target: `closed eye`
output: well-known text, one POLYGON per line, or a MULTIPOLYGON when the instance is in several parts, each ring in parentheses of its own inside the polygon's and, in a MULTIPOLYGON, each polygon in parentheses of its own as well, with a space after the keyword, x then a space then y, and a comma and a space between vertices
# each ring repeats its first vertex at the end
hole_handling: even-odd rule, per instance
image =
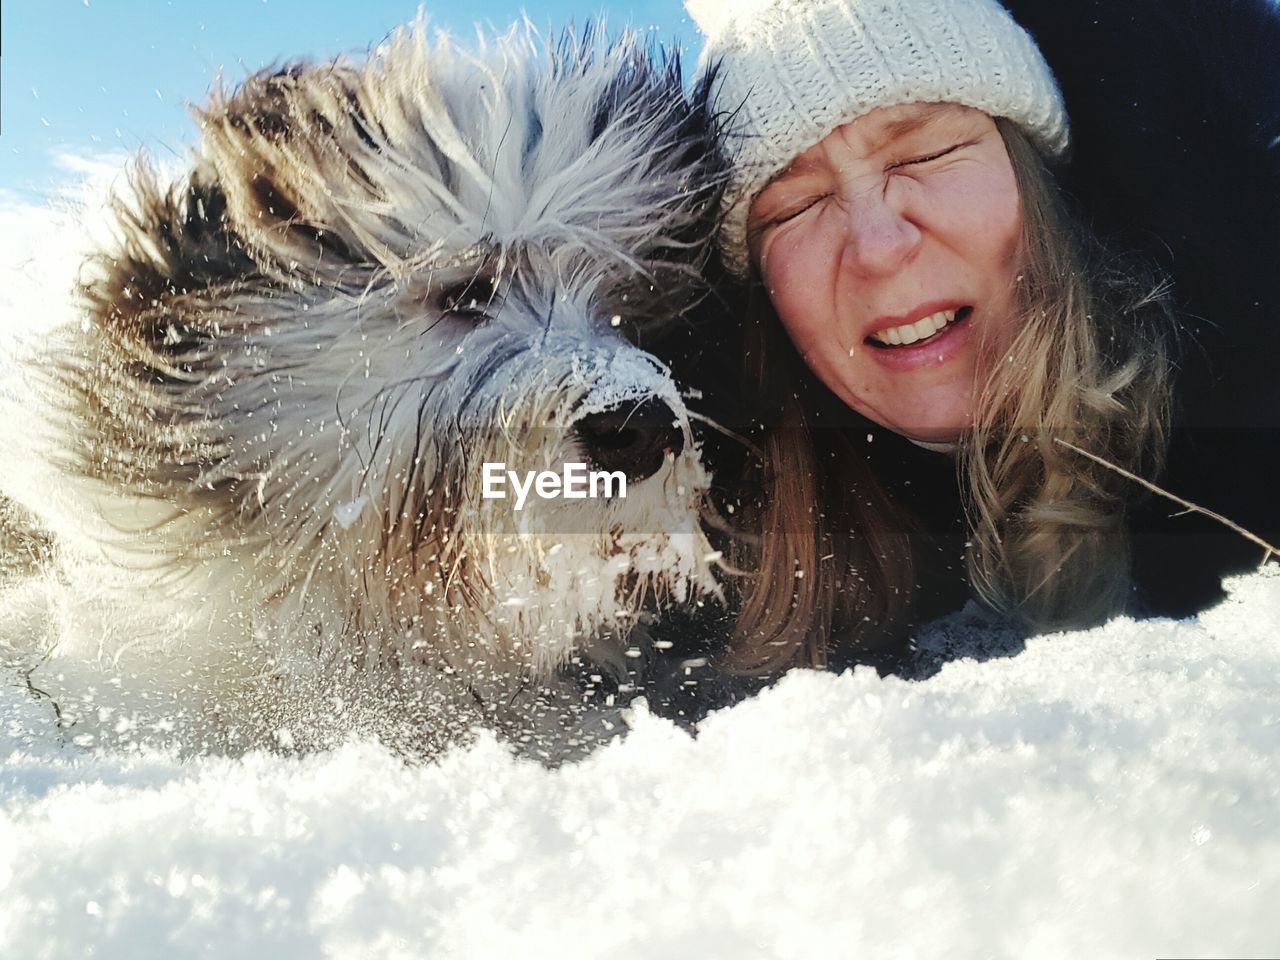
POLYGON ((772 228, 785 223, 798 217, 809 210, 822 201, 832 195, 831 193, 824 193, 810 197, 796 206, 786 210, 781 214, 761 223, 748 232, 748 241, 752 240, 772 228))
POLYGON ((962 143, 958 143, 938 152, 890 164, 889 169, 895 169, 908 166, 919 165, 925 164, 948 155, 968 144, 962 143))

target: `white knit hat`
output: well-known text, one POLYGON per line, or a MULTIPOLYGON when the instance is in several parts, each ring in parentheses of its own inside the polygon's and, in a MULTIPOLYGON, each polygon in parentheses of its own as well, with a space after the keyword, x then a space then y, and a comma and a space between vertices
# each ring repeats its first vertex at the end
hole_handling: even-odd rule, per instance
POLYGON ((686 0, 686 6, 707 39, 699 63, 700 72, 719 62, 719 74, 713 92, 714 107, 725 123, 725 145, 733 167, 720 240, 728 268, 744 274, 747 268, 746 223, 749 206, 768 181, 796 157, 838 127, 878 107, 914 102, 953 102, 1015 121, 1050 158, 1064 154, 1068 143, 1067 118, 1055 80, 1033 40, 995 0, 686 0))

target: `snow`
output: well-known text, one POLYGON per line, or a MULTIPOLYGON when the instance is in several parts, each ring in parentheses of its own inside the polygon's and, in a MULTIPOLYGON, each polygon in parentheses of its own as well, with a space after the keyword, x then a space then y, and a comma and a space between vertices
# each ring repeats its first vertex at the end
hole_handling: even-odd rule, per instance
POLYGON ((1016 641, 971 609, 936 625, 920 639, 920 680, 796 671, 758 696, 704 720, 696 738, 637 707, 628 733, 578 763, 552 770, 518 759, 487 735, 431 764, 415 764, 365 740, 306 757, 256 753, 237 758, 75 748, 58 737, 48 705, 11 672, 0 677, 0 956, 30 958, 268 957, 303 958, 771 956, 996 957, 1277 956, 1280 937, 1273 910, 1280 888, 1280 569, 1236 580, 1225 604, 1186 622, 1118 620, 1097 630, 1016 641))
POLYGON ((349 529, 358 519, 360 515, 370 504, 370 499, 368 495, 361 495, 352 501, 335 507, 333 514, 335 520, 344 529, 349 529))

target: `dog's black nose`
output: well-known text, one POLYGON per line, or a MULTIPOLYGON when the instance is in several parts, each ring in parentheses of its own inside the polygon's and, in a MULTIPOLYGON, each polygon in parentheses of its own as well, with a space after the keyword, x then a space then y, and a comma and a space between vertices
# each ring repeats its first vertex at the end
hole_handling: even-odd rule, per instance
POLYGON ((650 398, 636 404, 628 403, 613 409, 585 416, 576 425, 578 436, 592 467, 599 470, 623 472, 631 483, 639 482, 659 471, 667 451, 677 456, 683 449, 684 437, 674 413, 664 401, 650 398))

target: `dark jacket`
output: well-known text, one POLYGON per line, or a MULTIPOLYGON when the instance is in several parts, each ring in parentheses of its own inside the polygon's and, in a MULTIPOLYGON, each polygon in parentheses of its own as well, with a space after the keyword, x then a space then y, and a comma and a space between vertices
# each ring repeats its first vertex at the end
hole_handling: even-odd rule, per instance
MULTIPOLYGON (((1015 17, 1034 37, 1059 81, 1072 127, 1073 152, 1058 177, 1098 236, 1115 251, 1147 256, 1173 279, 1184 341, 1175 390, 1174 432, 1161 485, 1191 501, 1220 513, 1274 544, 1280 544, 1280 7, 1269 0, 1002 0, 1015 17)), ((1131 513, 1137 591, 1148 612, 1186 616, 1220 597, 1220 575, 1258 566, 1264 551, 1206 517, 1176 514, 1181 508, 1157 497, 1140 497, 1131 513)))

